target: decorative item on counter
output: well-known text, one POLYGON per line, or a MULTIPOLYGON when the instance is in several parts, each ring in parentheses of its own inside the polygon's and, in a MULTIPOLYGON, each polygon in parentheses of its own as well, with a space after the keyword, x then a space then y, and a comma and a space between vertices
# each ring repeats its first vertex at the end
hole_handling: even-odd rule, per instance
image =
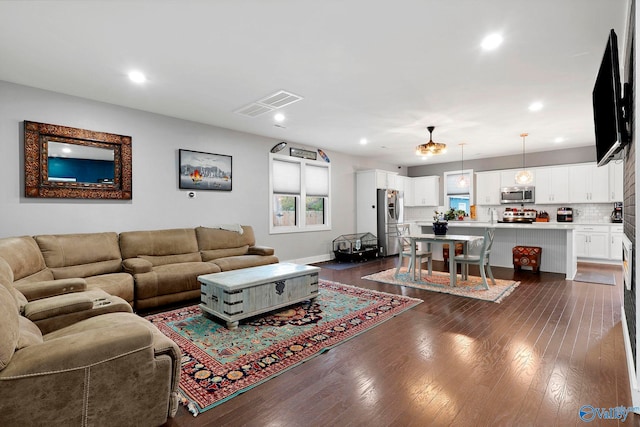
POLYGON ((549 222, 549 214, 545 211, 539 211, 536 218, 535 222, 549 222))
POLYGON ((477 214, 476 205, 471 205, 470 208, 470 219, 474 220, 477 219, 477 214))
POLYGON ((446 213, 439 212, 434 210, 433 223, 433 231, 435 235, 446 235, 448 228, 448 222, 446 217, 446 213))
POLYGON ((455 208, 451 208, 445 212, 443 217, 447 220, 464 220, 466 213, 464 210, 454 209, 455 208))

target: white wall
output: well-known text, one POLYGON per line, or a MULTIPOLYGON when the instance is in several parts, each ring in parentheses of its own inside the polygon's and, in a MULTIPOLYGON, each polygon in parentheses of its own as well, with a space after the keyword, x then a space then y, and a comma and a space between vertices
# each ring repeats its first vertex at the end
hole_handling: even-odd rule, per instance
POLYGON ((268 235, 268 152, 278 140, 187 121, 0 81, 0 237, 43 234, 173 228, 232 223, 253 225, 258 244, 276 247, 277 255, 283 260, 325 259, 331 250, 331 241, 340 235, 355 232, 355 170, 374 168, 397 170, 396 166, 378 163, 365 159, 327 151, 332 163, 332 230, 323 232, 268 235), (23 145, 22 124, 24 120, 48 123, 131 136, 133 157, 133 199, 129 201, 38 199, 24 197, 23 145), (233 188, 232 192, 198 191, 196 199, 188 199, 186 190, 179 190, 177 174, 179 148, 229 155, 233 156, 233 188))

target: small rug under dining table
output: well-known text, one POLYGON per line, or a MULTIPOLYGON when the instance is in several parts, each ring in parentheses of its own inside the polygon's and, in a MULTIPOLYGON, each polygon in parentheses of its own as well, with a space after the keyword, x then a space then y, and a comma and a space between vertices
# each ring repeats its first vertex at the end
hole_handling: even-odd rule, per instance
POLYGON ((161 332, 178 344, 182 352, 180 390, 184 403, 196 414, 212 408, 376 326, 421 303, 418 299, 351 286, 320 279, 317 298, 299 303, 278 311, 242 321, 237 329, 227 330, 222 322, 217 322, 204 316, 197 305, 145 317, 158 327, 161 332))
POLYGON ((429 275, 427 270, 422 270, 422 280, 414 280, 410 274, 401 271, 397 276, 395 275, 396 269, 395 268, 362 277, 364 279, 376 281, 395 285, 411 287, 436 292, 477 299, 499 303, 516 289, 520 285, 520 281, 495 279, 496 285, 491 284, 491 279, 487 278, 489 285, 489 290, 483 287, 481 277, 469 275, 467 280, 462 280, 461 275, 457 274, 457 286, 453 287, 450 286, 450 277, 449 273, 434 271, 429 275))

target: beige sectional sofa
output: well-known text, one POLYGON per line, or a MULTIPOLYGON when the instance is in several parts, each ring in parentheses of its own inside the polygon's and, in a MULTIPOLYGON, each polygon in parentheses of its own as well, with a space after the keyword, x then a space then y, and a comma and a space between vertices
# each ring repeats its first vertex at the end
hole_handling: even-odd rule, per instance
POLYGON ((65 293, 71 288, 77 291, 103 291, 111 296, 121 298, 137 310, 149 309, 169 304, 199 298, 200 286, 197 280, 198 275, 268 264, 278 262, 273 249, 256 245, 255 236, 251 226, 243 226, 234 231, 220 228, 208 227, 125 232, 118 234, 113 232, 26 236, 0 239, 0 259, 6 260, 14 274, 14 285, 29 301, 65 293))

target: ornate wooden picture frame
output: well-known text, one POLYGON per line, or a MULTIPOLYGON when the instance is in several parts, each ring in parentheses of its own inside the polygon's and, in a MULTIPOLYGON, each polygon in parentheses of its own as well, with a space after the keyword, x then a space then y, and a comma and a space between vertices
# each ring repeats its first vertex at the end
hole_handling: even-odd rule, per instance
POLYGON ((25 196, 37 198, 106 199, 132 200, 132 164, 131 137, 38 122, 24 121, 24 150, 25 196))

